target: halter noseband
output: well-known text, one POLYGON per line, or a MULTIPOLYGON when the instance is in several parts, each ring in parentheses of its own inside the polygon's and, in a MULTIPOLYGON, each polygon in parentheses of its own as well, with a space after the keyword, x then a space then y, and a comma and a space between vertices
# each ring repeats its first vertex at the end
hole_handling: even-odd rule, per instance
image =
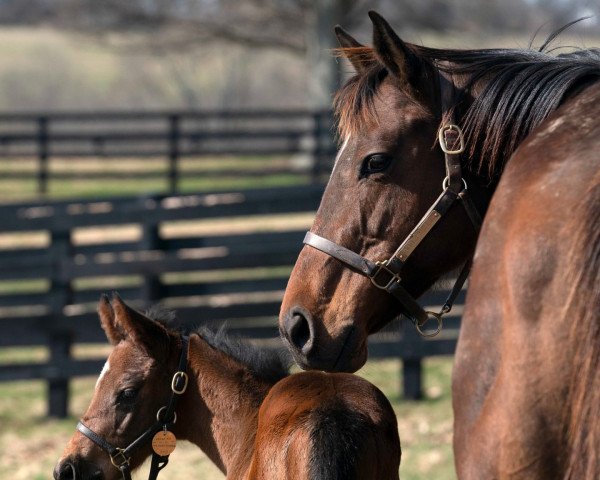
MULTIPOLYGON (((119 448, 112 445, 80 421, 77 425, 76 429, 110 455, 112 464, 121 472, 123 480, 131 480, 131 473, 130 462, 133 452, 153 438, 161 430, 165 431, 176 423, 177 417, 175 410, 178 399, 187 389, 188 377, 186 372, 189 344, 189 337, 181 335, 182 349, 177 370, 171 380, 171 397, 169 403, 158 410, 155 423, 134 440, 127 448, 119 448)), ((155 480, 160 472, 168 463, 169 455, 162 456, 153 451, 149 480, 155 480)))
MULTIPOLYGON (((446 176, 443 181, 441 194, 388 260, 374 262, 348 249, 309 231, 302 242, 335 258, 354 271, 370 279, 374 286, 391 294, 398 300, 403 310, 403 314, 411 320, 420 334, 426 337, 438 335, 442 327, 442 317, 449 312, 469 273, 472 259, 466 261, 442 309, 438 313, 424 310, 415 299, 401 284, 402 269, 408 258, 427 235, 433 227, 449 210, 456 201, 460 200, 476 231, 480 232, 481 218, 471 198, 467 192, 467 185, 461 170, 461 155, 465 147, 463 132, 452 120, 453 114, 451 108, 446 108, 448 123, 443 123, 438 132, 438 140, 445 157, 446 176), (437 328, 431 332, 422 329, 431 317, 437 320, 437 328)), ((440 76, 442 104, 448 106, 452 100, 454 86, 451 82, 440 76)))

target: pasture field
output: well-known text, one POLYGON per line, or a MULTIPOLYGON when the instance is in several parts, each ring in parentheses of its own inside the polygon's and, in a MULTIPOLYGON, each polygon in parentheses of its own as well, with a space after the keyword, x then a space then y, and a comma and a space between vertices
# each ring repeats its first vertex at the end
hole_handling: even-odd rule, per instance
MULTIPOLYGON (((371 361, 358 373, 378 386, 390 400, 397 414, 403 453, 400 472, 402 480, 420 480, 424 479, 449 480, 455 478, 451 445, 452 437, 452 418, 450 398, 450 378, 452 359, 439 357, 425 360, 425 385, 426 399, 419 402, 401 401, 399 392, 398 360, 371 361)), ((89 402, 94 388, 95 378, 80 378, 72 382, 71 416, 65 420, 45 419, 45 385, 39 381, 0 383, 0 480, 50 480, 53 466, 73 432, 78 416, 83 413, 89 402)), ((198 448, 186 442, 180 442, 167 467, 161 474, 162 480, 187 479, 217 480, 225 478, 198 448)), ((5 349, 0 354, 0 362, 32 360, 45 356, 44 350, 5 349)), ((108 351, 106 346, 87 347, 78 355, 95 354, 108 351)), ((149 467, 147 463, 133 478, 146 478, 149 467)))
MULTIPOLYGON (((62 158, 50 157, 49 162, 49 177, 47 194, 41 198, 37 192, 36 170, 37 160, 33 158, 8 158, 0 157, 0 203, 50 198, 54 199, 117 196, 168 192, 167 158, 62 158), (113 177, 109 180, 89 178, 88 174, 108 173, 113 177), (59 174, 71 171, 73 178, 53 178, 53 174, 59 174), (150 178, 135 178, 138 172, 155 175, 150 178), (6 174, 21 174, 24 178, 12 178, 6 174)), ((310 174, 304 172, 278 173, 268 170, 281 166, 286 167, 295 161, 293 156, 255 156, 237 157, 222 156, 220 157, 185 157, 180 159, 178 189, 179 193, 287 186, 311 183, 310 174), (218 176, 210 175, 211 171, 218 170, 222 171, 231 170, 232 176, 226 174, 218 176), (257 171, 263 171, 263 175, 251 174, 257 171)))

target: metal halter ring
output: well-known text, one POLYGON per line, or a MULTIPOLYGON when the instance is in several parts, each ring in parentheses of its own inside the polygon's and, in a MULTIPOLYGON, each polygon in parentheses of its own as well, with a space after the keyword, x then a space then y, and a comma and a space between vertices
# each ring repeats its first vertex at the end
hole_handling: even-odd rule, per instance
POLYGON ((128 465, 130 461, 130 457, 129 459, 125 454, 125 450, 120 448, 115 449, 117 450, 115 454, 110 456, 111 463, 118 469, 121 469, 124 465, 128 465), (120 463, 116 463, 119 459, 120 463), (118 459, 117 461, 117 457, 119 457, 118 459))
POLYGON ((426 337, 433 337, 437 335, 442 329, 443 323, 442 317, 444 312, 437 313, 429 311, 426 311, 428 317, 426 321, 422 323, 415 322, 415 327, 421 336, 426 337), (437 329, 430 331, 425 331, 421 328, 428 323, 430 318, 435 318, 437 321, 437 329))
MULTIPOLYGON (((162 412, 168 408, 165 406, 163 406, 157 411, 156 418, 158 422, 163 422, 167 423, 167 419, 161 420, 161 418, 160 417, 162 412)), ((177 420, 177 416, 176 412, 173 412, 173 421, 169 423, 171 423, 175 424, 177 420)))
MULTIPOLYGON (((446 176, 443 181, 442 185, 442 189, 445 190, 448 188, 449 181, 449 177, 447 176, 446 176)), ((467 186, 466 180, 464 178, 460 179, 462 180, 464 188, 463 190, 467 190, 468 187, 467 186)))

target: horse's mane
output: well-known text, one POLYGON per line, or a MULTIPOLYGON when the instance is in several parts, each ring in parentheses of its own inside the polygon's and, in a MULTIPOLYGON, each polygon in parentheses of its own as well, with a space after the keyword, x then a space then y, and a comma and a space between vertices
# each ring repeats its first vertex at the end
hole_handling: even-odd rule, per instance
MULTIPOLYGON (((449 61, 451 66, 443 67, 452 74, 467 74, 470 79, 464 92, 467 96, 482 80, 486 81, 485 87, 464 113, 462 120, 471 159, 477 159, 473 164, 479 173, 485 169, 490 177, 499 175, 506 161, 524 139, 554 111, 558 108, 569 93, 593 80, 600 79, 600 53, 596 51, 577 52, 555 56, 548 53, 530 50, 499 49, 462 51, 429 49, 419 46, 419 52, 433 61, 449 61)), ((460 115, 460 103, 457 107, 460 115)))
MULTIPOLYGON (((488 49, 468 50, 438 49, 408 44, 408 46, 422 61, 454 75, 464 75, 469 79, 461 95, 456 98, 455 110, 465 133, 470 161, 467 167, 479 173, 486 171, 490 177, 500 175, 505 162, 524 138, 555 110, 570 93, 594 80, 600 79, 600 49, 582 50, 567 54, 555 55, 541 51, 521 49, 488 49), (467 108, 463 102, 483 80, 487 83, 467 108)), ((339 133, 342 138, 360 131, 364 124, 376 120, 372 102, 379 87, 388 74, 387 70, 376 58, 374 50, 369 47, 339 49, 359 57, 365 68, 349 80, 336 95, 334 103, 339 133)), ((554 40, 555 33, 548 38, 554 40)))
MULTIPOLYGON (((292 361, 290 356, 284 348, 260 348, 240 338, 227 334, 225 327, 214 330, 204 326, 200 326, 192 331, 197 334, 213 348, 231 357, 245 365, 255 375, 272 383, 276 382, 289 375, 289 371, 292 361)), ((175 322, 175 313, 159 306, 153 306, 146 312, 146 316, 160 323, 171 331, 176 331, 173 325, 175 322)))
POLYGON ((273 383, 289 375, 289 369, 292 362, 291 357, 283 347, 279 348, 260 348, 240 338, 232 336, 226 333, 225 327, 222 327, 217 330, 212 330, 204 326, 196 329, 195 332, 214 348, 230 356, 244 364, 255 374, 260 377, 273 383))

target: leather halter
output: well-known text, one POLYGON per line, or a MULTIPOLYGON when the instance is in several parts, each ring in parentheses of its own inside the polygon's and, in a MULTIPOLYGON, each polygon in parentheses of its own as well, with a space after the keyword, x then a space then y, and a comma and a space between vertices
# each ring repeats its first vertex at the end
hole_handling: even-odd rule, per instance
POLYGON ((411 320, 420 334, 426 337, 437 335, 441 331, 443 315, 449 313, 456 298, 468 276, 472 260, 470 257, 465 263, 442 309, 437 313, 424 310, 417 301, 401 284, 401 272, 408 258, 436 224, 449 210, 449 208, 459 199, 478 234, 481 224, 481 218, 471 198, 467 192, 467 184, 462 175, 461 164, 461 155, 465 147, 462 130, 453 121, 452 102, 454 86, 451 82, 439 75, 443 110, 442 115, 444 119, 438 133, 439 144, 445 156, 446 176, 443 181, 441 194, 396 250, 392 256, 386 260, 374 262, 348 249, 309 231, 302 242, 335 258, 354 271, 370 279, 374 286, 391 294, 399 301, 404 315, 411 320), (426 331, 422 329, 430 318, 435 318, 437 322, 436 330, 426 331))
MULTIPOLYGON (((179 361, 178 369, 172 377, 171 386, 171 397, 169 403, 158 410, 155 423, 134 440, 130 445, 125 448, 115 447, 80 421, 75 428, 109 454, 112 464, 121 472, 123 480, 131 480, 131 471, 130 462, 133 452, 153 438, 160 430, 166 430, 175 424, 177 417, 175 410, 178 399, 187 389, 188 377, 186 372, 189 344, 189 337, 181 335, 182 349, 179 361)), ((162 456, 153 451, 150 473, 148 479, 155 480, 160 472, 168 463, 169 455, 162 456)))

